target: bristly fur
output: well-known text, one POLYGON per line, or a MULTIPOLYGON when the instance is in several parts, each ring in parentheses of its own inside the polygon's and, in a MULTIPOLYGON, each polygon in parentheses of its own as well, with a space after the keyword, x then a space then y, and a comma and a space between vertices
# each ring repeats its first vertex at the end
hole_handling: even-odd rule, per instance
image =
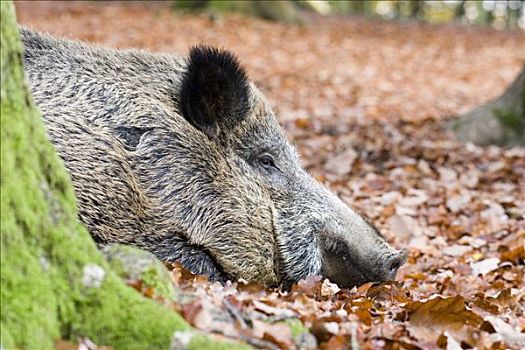
POLYGON ((181 92, 181 106, 183 116, 193 125, 211 137, 216 137, 221 131, 226 132, 245 118, 249 110, 249 86, 245 71, 240 65, 236 57, 229 52, 206 46, 198 46, 191 49, 189 56, 187 69, 183 74, 181 92))
POLYGON ((303 169, 294 148, 287 140, 263 94, 251 83, 233 55, 225 51, 204 47, 194 48, 187 59, 171 55, 162 55, 136 50, 109 50, 21 29, 22 41, 25 48, 23 60, 34 99, 42 113, 48 134, 70 174, 77 196, 80 218, 98 244, 122 243, 139 246, 152 252, 165 261, 177 261, 196 273, 205 274, 216 280, 242 278, 268 285, 289 284, 309 275, 322 273, 344 287, 367 281, 388 279, 405 255, 394 251, 371 225, 315 180, 303 169))

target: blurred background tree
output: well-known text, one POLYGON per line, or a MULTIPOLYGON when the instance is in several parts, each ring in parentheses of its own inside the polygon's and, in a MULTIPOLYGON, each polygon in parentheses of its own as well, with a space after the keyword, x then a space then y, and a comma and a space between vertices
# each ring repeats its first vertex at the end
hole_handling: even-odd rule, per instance
POLYGON ((249 15, 277 21, 292 23, 299 23, 305 20, 305 15, 309 12, 313 12, 323 15, 356 15, 381 18, 387 20, 414 19, 431 23, 456 22, 468 25, 487 25, 499 29, 519 27, 525 28, 525 17, 523 7, 524 0, 287 0, 265 1, 247 0, 243 1, 227 0, 179 0, 174 2, 174 8, 188 10, 206 10, 214 13, 229 12, 238 12, 249 15))
POLYGON ((496 99, 476 108, 453 121, 452 128, 455 131, 458 138, 463 141, 469 141, 479 145, 499 144, 504 146, 525 145, 525 66, 516 79, 502 95, 496 99))

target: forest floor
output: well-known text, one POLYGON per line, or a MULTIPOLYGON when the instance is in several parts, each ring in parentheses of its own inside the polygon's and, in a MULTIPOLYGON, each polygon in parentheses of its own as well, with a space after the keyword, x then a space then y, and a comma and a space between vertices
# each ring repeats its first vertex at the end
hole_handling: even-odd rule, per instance
POLYGON ((480 147, 455 141, 447 126, 453 117, 500 95, 525 64, 525 35, 524 31, 499 32, 488 28, 422 24, 417 22, 387 22, 357 18, 312 18, 303 26, 284 25, 235 15, 193 15, 171 12, 168 3, 50 3, 16 2, 19 22, 42 31, 119 48, 137 47, 160 52, 186 54, 192 45, 205 42, 235 51, 252 79, 270 99, 291 140, 298 146, 308 170, 319 180, 329 185, 342 199, 376 224, 393 245, 410 249, 409 261, 400 271, 397 282, 364 285, 348 291, 314 277, 302 281, 289 292, 236 283, 220 286, 192 276, 178 267, 173 270, 174 281, 185 291, 200 296, 188 303, 173 305, 197 328, 246 341, 257 347, 270 348, 372 349, 383 347, 397 349, 476 347, 482 349, 525 348, 525 148, 480 147))

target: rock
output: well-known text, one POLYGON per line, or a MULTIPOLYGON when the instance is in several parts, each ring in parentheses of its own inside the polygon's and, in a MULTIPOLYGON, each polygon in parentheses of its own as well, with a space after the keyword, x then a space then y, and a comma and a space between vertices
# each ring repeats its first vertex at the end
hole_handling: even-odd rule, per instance
POLYGON ((101 267, 95 264, 87 264, 83 270, 83 274, 82 283, 85 287, 92 288, 96 288, 100 287, 103 281, 106 274, 105 270, 101 267))
POLYGON ((169 273, 165 266, 151 253, 135 247, 117 244, 113 244, 103 247, 102 252, 115 272, 129 284, 141 281, 144 287, 153 289, 154 293, 169 300, 174 300, 177 294, 169 273))

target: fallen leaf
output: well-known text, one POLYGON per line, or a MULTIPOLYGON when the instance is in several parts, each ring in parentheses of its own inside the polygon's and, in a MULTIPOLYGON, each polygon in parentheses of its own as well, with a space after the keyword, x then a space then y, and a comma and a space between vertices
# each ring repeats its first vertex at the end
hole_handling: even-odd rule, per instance
POLYGON ((287 325, 276 323, 278 324, 270 324, 262 321, 256 320, 252 320, 254 335, 262 339, 270 341, 278 345, 280 349, 294 349, 295 347, 293 340, 292 333, 290 329, 287 325))
POLYGON ((488 322, 493 326, 496 331, 508 345, 521 349, 525 348, 525 334, 514 327, 510 325, 498 317, 494 316, 487 316, 483 319, 488 322))
POLYGON ((339 324, 336 322, 331 322, 315 321, 310 329, 310 331, 321 341, 326 341, 330 339, 333 335, 337 335, 339 332, 339 324))
POLYGON ((446 247, 442 250, 443 254, 456 257, 461 256, 462 256, 466 253, 472 251, 472 247, 463 245, 458 245, 457 244, 447 247, 446 247))
POLYGON ((270 315, 283 316, 288 318, 292 318, 297 316, 296 313, 291 310, 275 307, 269 305, 263 302, 256 300, 253 301, 254 308, 263 312, 268 315, 270 315))
POLYGON ((500 258, 488 258, 475 263, 471 263, 472 273, 472 275, 485 275, 488 273, 497 269, 500 262, 500 258))
POLYGON ((335 294, 337 293, 341 290, 336 283, 331 283, 328 279, 324 279, 322 283, 321 288, 321 295, 324 297, 330 297, 335 294))
POLYGON ((418 339, 428 341, 435 340, 441 332, 447 332, 460 341, 473 342, 473 333, 482 323, 482 318, 470 310, 466 308, 465 300, 462 296, 448 297, 435 296, 425 301, 408 302, 405 306, 405 312, 407 312, 409 319, 407 327, 411 334, 418 339))
POLYGON ((340 176, 348 174, 352 169, 352 167, 358 156, 357 152, 352 148, 347 148, 347 149, 334 157, 328 160, 324 166, 327 172, 340 176))
POLYGON ((462 193, 464 194, 460 194, 447 198, 446 204, 449 209, 451 212, 456 213, 459 211, 467 204, 471 201, 471 196, 467 193, 462 193))
POLYGON ((332 336, 326 343, 321 344, 321 349, 326 350, 350 350, 351 348, 351 343, 350 336, 348 335, 335 335, 337 336, 332 336))
POLYGON ((414 219, 409 216, 395 215, 388 219, 387 224, 394 235, 402 241, 406 241, 412 237, 419 235, 419 227, 417 223, 414 219))
POLYGON ((445 331, 444 334, 445 335, 447 339, 446 350, 461 350, 463 349, 461 345, 452 335, 445 331))

